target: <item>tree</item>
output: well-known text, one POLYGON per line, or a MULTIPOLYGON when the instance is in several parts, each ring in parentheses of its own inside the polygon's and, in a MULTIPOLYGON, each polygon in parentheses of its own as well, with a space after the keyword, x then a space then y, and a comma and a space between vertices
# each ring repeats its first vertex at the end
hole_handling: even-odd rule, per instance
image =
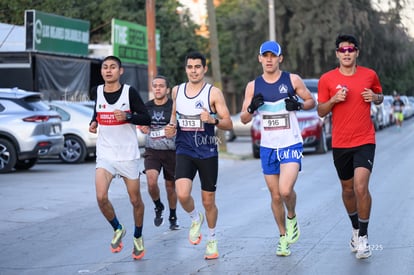
MULTIPOLYGON (((360 40, 361 50, 359 64, 374 68, 379 74, 385 93, 391 92, 397 86, 405 91, 414 89, 411 79, 406 72, 412 72, 414 56, 413 41, 408 36, 401 24, 399 14, 405 0, 396 0, 396 8, 387 13, 379 12, 373 9, 370 0, 337 1, 315 0, 304 1, 300 0, 279 0, 275 7, 277 40, 281 44, 285 58, 281 68, 298 74, 305 78, 318 77, 324 72, 335 67, 335 37, 340 33, 352 33, 360 40)), ((260 71, 257 60, 258 49, 261 42, 267 39, 268 24, 266 11, 267 7, 267 1, 253 0, 249 1, 239 0, 226 0, 217 8, 220 48, 223 73, 234 81, 238 93, 242 94, 247 81, 254 78, 260 71)))
MULTIPOLYGON (((285 58, 282 69, 298 73, 304 78, 317 77, 335 66, 335 50, 334 39, 340 33, 351 33, 357 36, 361 45, 359 64, 374 68, 379 74, 385 93, 389 93, 395 89, 410 94, 414 92, 414 84, 411 80, 414 68, 414 43, 401 23, 401 10, 408 0, 393 0, 394 7, 386 12, 377 11, 372 8, 371 0, 336 1, 332 0, 277 0, 275 6, 277 40, 281 44, 285 58)), ((253 79, 261 70, 257 60, 258 49, 261 43, 268 39, 268 11, 267 0, 225 0, 216 9, 219 46, 223 83, 232 82, 240 105, 247 81, 253 79)), ((72 0, 45 0, 41 1, 25 0, 16 1, 0 0, 0 22, 20 25, 24 24, 24 10, 31 9, 91 21, 91 43, 110 42, 110 19, 115 18, 145 25, 145 0, 108 0, 94 1, 72 0)), ((156 3, 156 25, 161 33, 161 67, 159 71, 167 76, 174 85, 187 79, 181 66, 187 52, 196 49, 208 55, 208 41, 194 33, 198 26, 191 21, 188 13, 178 13, 179 3, 175 0, 163 0, 156 3)))
MULTIPOLYGON (((111 22, 112 18, 128 21, 146 26, 145 0, 107 0, 95 1, 73 0, 63 0, 59 1, 51 0, 36 1, 28 0, 13 1, 5 0, 0 0, 0 22, 19 25, 24 25, 24 11, 32 9, 68 17, 90 21, 91 26, 90 33, 90 43, 109 43, 111 36, 111 22)), ((207 44, 204 38, 195 35, 195 30, 198 26, 191 21, 188 12, 183 12, 179 14, 177 11, 180 6, 177 0, 163 0, 156 3, 156 25, 161 34, 161 67, 159 71, 167 76, 172 84, 180 83, 186 79, 185 73, 183 69, 177 69, 182 67, 186 53, 195 49, 205 52, 207 48, 207 44)))

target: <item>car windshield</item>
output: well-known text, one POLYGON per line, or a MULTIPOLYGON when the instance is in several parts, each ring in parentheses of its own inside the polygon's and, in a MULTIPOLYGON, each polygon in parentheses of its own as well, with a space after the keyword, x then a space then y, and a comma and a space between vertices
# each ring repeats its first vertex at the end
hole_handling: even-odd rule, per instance
POLYGON ((81 105, 77 103, 73 103, 72 105, 71 103, 71 108, 72 108, 88 116, 92 116, 94 110, 91 108, 84 106, 86 105, 81 105))
POLYGON ((30 97, 25 97, 24 100, 31 109, 33 111, 47 111, 50 109, 48 105, 41 101, 41 99, 37 96, 28 96, 30 97))

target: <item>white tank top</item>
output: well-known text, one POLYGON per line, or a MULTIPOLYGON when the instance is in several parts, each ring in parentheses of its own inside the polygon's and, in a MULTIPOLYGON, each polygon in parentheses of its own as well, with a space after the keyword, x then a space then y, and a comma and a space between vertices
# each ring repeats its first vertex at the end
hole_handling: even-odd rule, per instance
POLYGON ((117 109, 130 112, 129 97, 129 85, 124 84, 122 90, 120 98, 113 104, 109 104, 104 97, 103 85, 99 85, 97 88, 97 100, 96 104, 97 120, 99 125, 98 130, 98 134, 96 150, 97 158, 115 161, 123 161, 139 159, 140 155, 136 130, 136 125, 124 121, 118 122, 115 118, 113 111, 117 109))

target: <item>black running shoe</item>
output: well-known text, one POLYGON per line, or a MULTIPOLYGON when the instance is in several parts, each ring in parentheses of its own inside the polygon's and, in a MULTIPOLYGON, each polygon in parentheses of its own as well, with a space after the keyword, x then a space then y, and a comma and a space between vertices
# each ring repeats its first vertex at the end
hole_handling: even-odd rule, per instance
POLYGON ((169 225, 170 230, 177 230, 179 229, 179 225, 176 217, 170 217, 169 219, 170 227, 169 225))
POLYGON ((163 213, 164 207, 162 208, 156 208, 158 207, 154 208, 155 212, 154 225, 158 227, 163 224, 163 213))

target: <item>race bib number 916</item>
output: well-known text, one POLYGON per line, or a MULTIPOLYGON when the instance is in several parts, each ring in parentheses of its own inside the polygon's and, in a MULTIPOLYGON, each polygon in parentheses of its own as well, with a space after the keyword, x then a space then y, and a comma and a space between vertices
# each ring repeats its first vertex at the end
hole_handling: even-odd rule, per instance
POLYGON ((266 131, 286 129, 290 128, 290 125, 289 114, 280 114, 276 115, 264 115, 262 116, 262 120, 263 126, 266 131))

